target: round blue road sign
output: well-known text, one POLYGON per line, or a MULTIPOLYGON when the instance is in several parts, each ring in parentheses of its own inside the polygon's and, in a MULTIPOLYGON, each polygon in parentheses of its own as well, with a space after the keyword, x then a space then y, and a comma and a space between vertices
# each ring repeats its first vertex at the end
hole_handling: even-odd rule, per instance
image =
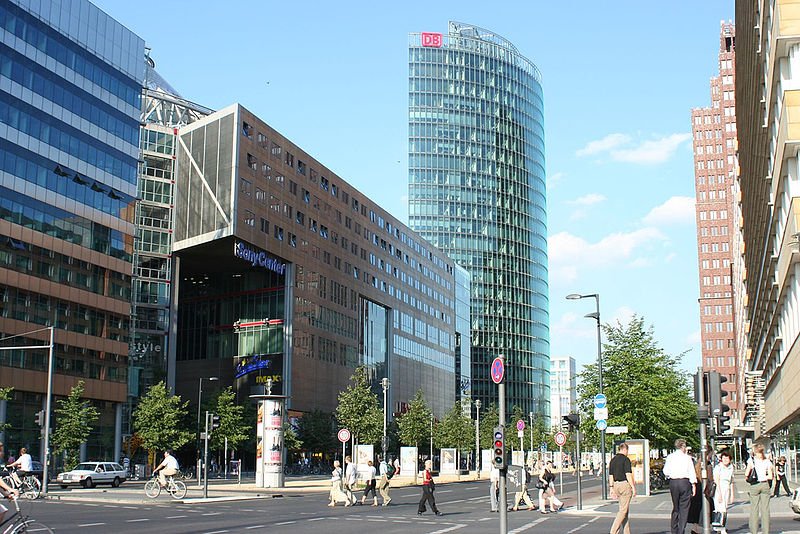
POLYGON ((607 427, 607 421, 602 419, 596 422, 596 428, 601 431, 605 430, 607 427))
POLYGON ((504 362, 502 358, 498 357, 493 360, 491 367, 491 376, 492 380, 495 384, 499 384, 503 381, 504 375, 504 362))
POLYGON ((607 404, 607 399, 605 395, 603 394, 596 394, 594 397, 593 402, 595 407, 598 408, 605 408, 607 404))

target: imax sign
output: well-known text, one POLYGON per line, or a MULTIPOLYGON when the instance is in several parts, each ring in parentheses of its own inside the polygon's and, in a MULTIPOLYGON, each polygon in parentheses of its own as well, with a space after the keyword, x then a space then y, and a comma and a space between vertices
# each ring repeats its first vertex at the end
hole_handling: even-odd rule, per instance
POLYGON ((269 256, 263 251, 257 251, 249 247, 245 244, 241 242, 235 242, 234 247, 234 254, 235 256, 251 263, 252 267, 262 267, 281 275, 285 274, 286 264, 276 259, 269 256))

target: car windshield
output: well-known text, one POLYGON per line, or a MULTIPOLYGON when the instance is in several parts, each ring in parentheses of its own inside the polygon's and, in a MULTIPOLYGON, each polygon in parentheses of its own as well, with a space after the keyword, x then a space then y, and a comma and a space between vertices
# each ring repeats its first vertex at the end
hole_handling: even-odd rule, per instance
POLYGON ((97 464, 85 463, 81 463, 73 470, 85 470, 94 471, 97 466, 97 464))

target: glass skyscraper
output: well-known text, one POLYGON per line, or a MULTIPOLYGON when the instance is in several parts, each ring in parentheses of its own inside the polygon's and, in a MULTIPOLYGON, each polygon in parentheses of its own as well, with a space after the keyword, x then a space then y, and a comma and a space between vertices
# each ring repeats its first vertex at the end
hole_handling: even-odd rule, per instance
MULTIPOLYGON (((80 457, 119 458, 122 439, 122 411, 127 395, 133 242, 135 238, 134 206, 137 195, 142 81, 144 73, 144 40, 86 0, 35 1, 14 0, 0 2, 0 244, 0 336, 3 347, 41 345, 49 339, 48 327, 54 326, 55 362, 54 396, 63 398, 79 380, 85 381, 85 395, 100 410, 100 417, 80 457)), ((37 459, 41 455, 40 431, 33 418, 45 403, 48 355, 47 349, 17 349, 0 353, 0 384, 14 388, 11 400, 0 402, 0 421, 11 424, 0 437, 8 448, 27 447, 37 459)))
POLYGON ((472 399, 480 399, 485 405, 497 402, 497 387, 490 381, 489 370, 491 360, 502 353, 506 357, 507 408, 517 405, 526 413, 531 411, 545 418, 549 416, 550 384, 543 110, 541 79, 538 69, 507 40, 483 28, 450 21, 448 34, 416 33, 409 36, 409 225, 468 271, 471 276, 471 311, 472 399))

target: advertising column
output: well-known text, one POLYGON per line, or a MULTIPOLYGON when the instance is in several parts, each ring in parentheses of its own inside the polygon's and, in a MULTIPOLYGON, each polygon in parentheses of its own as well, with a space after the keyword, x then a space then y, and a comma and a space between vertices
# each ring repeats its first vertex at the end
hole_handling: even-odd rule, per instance
POLYGON ((257 439, 256 446, 256 486, 266 488, 277 488, 284 487, 283 461, 284 457, 284 430, 285 396, 258 395, 253 397, 258 399, 257 439))

